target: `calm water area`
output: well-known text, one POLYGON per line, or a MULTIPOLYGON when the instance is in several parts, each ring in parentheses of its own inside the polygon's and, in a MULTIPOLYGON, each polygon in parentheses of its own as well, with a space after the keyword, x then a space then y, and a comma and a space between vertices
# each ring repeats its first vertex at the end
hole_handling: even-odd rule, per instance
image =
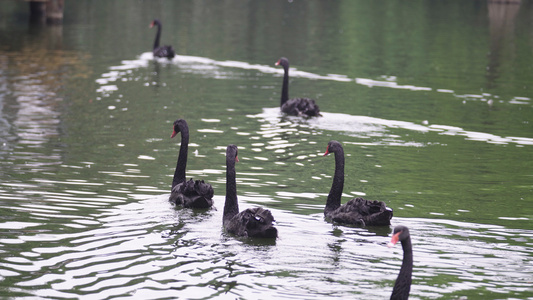
POLYGON ((1 1, 0 11, 0 299, 388 299, 402 261, 402 247, 387 248, 395 224, 410 227, 414 259, 411 299, 533 299, 533 2, 400 0, 278 1, 174 1, 66 1, 62 26, 30 23, 28 5, 25 1, 1 1), (334 172, 334 156, 322 156, 330 139, 342 142, 347 156, 343 203, 356 196, 385 201, 394 211, 391 227, 347 227, 325 221, 322 213, 334 172), (240 162, 236 166, 239 208, 262 206, 272 210, 280 236, 276 241, 238 238, 223 232, 222 219, 225 191, 225 149, 229 143, 238 145, 240 162), (191 132, 187 176, 211 182, 215 191, 214 210, 179 209, 167 201, 179 148, 179 139, 170 139, 173 121, 186 118, 191 132), (273 64, 283 55, 291 61, 290 96, 315 98, 324 116, 312 119, 284 116, 278 111, 283 71, 273 64), (151 51, 156 31, 148 26, 155 17, 163 22, 162 43, 172 45, 178 54, 173 60, 153 58, 151 51))

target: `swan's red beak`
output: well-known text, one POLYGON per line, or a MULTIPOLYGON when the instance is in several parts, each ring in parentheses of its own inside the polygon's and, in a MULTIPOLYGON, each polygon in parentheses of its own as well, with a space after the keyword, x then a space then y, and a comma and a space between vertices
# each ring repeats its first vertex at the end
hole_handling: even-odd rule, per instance
POLYGON ((154 27, 154 22, 153 21, 151 22, 149 27, 152 28, 154 27))
POLYGON ((327 148, 327 149, 323 156, 325 156, 329 154, 330 153, 329 150, 329 144, 327 148))
POLYGON ((278 60, 275 64, 276 66, 280 65, 280 60, 278 60))
POLYGON ((399 237, 402 232, 403 231, 400 231, 398 232, 392 236, 391 240, 388 244, 387 246, 390 248, 394 246, 399 240, 399 237))
POLYGON ((235 161, 238 162, 239 162, 238 156, 236 156, 235 161))
POLYGON ((173 138, 177 135, 177 131, 176 133, 175 129, 171 135, 171 138, 173 138))

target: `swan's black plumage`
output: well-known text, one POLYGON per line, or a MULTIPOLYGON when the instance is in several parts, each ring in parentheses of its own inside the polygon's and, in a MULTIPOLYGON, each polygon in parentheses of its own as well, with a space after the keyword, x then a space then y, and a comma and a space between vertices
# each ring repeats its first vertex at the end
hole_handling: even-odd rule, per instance
POLYGON ((341 206, 341 198, 344 182, 344 152, 342 146, 339 142, 332 140, 328 144, 325 156, 333 152, 335 156, 335 173, 331 189, 328 196, 324 212, 326 218, 338 223, 348 224, 352 224, 360 226, 388 226, 393 215, 392 209, 388 208, 384 202, 367 200, 359 197, 351 200, 341 206))
POLYGON ((181 132, 181 145, 172 184, 171 193, 169 200, 175 204, 190 208, 210 208, 213 204, 213 199, 214 191, 211 185, 201 180, 192 180, 186 181, 186 177, 185 172, 186 168, 189 137, 189 129, 186 121, 182 119, 179 119, 174 122, 173 127, 174 130, 170 138, 172 138, 181 132))
POLYGON ((318 106, 313 99, 305 98, 297 98, 289 99, 288 93, 289 69, 289 62, 287 58, 283 57, 277 61, 275 65, 281 65, 284 69, 284 74, 281 97, 281 101, 280 105, 281 111, 287 114, 291 115, 312 117, 316 116, 320 116, 320 111, 318 106))
POLYGON ((403 258, 401 268, 398 276, 395 283, 391 296, 390 300, 403 300, 408 299, 410 291, 412 280, 413 258, 412 251, 412 247, 409 230, 406 226, 399 225, 394 228, 393 235, 389 244, 389 248, 393 246, 399 241, 401 242, 403 250, 403 258))
POLYGON ((241 212, 239 210, 236 188, 236 181, 235 162, 238 161, 238 148, 234 145, 228 145, 226 155, 226 167, 227 171, 226 178, 226 196, 223 217, 223 226, 228 233, 246 237, 277 238, 277 230, 274 226, 274 219, 270 211, 261 207, 249 208, 241 212))
POLYGON ((160 38, 162 29, 162 25, 160 21, 156 19, 151 22, 150 27, 151 28, 155 26, 157 26, 157 32, 153 48, 153 53, 154 57, 165 57, 169 59, 171 59, 175 56, 175 52, 172 46, 166 45, 162 46, 158 45, 160 44, 160 38))

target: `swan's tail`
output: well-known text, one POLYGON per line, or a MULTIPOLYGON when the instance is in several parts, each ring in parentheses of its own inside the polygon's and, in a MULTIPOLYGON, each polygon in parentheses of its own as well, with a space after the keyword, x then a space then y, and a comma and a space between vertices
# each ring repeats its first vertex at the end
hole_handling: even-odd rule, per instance
POLYGON ((275 221, 272 214, 269 210, 258 207, 257 208, 247 209, 249 216, 247 219, 246 228, 249 237, 273 238, 277 238, 277 230, 274 226, 275 221))

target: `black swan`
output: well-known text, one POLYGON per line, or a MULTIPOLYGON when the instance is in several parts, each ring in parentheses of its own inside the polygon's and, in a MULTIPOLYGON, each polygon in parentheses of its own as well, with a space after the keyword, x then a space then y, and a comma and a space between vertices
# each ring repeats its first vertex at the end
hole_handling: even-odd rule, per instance
POLYGON ((227 232, 235 235, 247 237, 277 238, 277 229, 273 226, 274 219, 270 211, 259 207, 253 208, 249 208, 241 212, 239 210, 236 187, 236 181, 235 162, 238 161, 238 150, 236 145, 228 145, 226 155, 226 196, 223 217, 223 226, 227 232))
POLYGON ((413 258, 411 241, 409 231, 407 227, 400 225, 394 228, 392 239, 388 245, 389 247, 393 247, 399 240, 401 242, 403 250, 403 258, 401 268, 398 276, 395 283, 392 294, 390 300, 399 300, 408 299, 412 280, 413 258))
POLYGON ((330 152, 335 154, 335 172, 331 189, 328 196, 324 212, 326 218, 338 223, 351 224, 362 226, 388 226, 393 215, 392 209, 387 207, 385 203, 381 201, 372 201, 361 198, 353 198, 344 205, 341 205, 341 198, 344 182, 344 152, 340 143, 333 140, 328 143, 327 149, 323 156, 327 156, 330 152))
POLYGON ((165 45, 163 46, 159 46, 160 42, 160 37, 162 29, 162 26, 160 21, 156 19, 154 19, 150 25, 150 29, 157 25, 157 32, 153 48, 153 53, 154 57, 168 57, 166 58, 171 59, 175 56, 175 52, 172 46, 165 45))
POLYGON ((174 122, 173 127, 174 130, 170 138, 172 138, 181 132, 181 145, 172 184, 171 194, 169 200, 175 204, 190 208, 210 208, 213 204, 213 198, 214 192, 212 186, 202 180, 192 180, 186 181, 186 177, 185 172, 186 168, 189 137, 189 130, 186 121, 182 119, 179 119, 174 122))
POLYGON ((288 84, 289 78, 288 71, 289 73, 289 62, 287 58, 281 57, 275 64, 276 66, 281 65, 284 69, 284 75, 281 96, 281 102, 280 106, 282 112, 291 115, 312 117, 317 116, 321 116, 320 111, 318 105, 316 105, 315 100, 307 98, 294 98, 289 100, 288 84))

